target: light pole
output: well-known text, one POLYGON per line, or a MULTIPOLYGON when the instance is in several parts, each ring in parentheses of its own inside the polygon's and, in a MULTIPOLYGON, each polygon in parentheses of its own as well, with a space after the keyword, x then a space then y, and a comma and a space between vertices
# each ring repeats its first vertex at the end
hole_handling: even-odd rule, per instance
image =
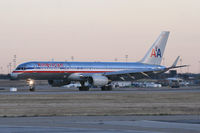
POLYGON ((17 68, 16 67, 16 63, 17 59, 16 60, 17 56, 15 54, 13 57, 13 69, 17 68))
POLYGON ((9 73, 11 73, 12 69, 12 63, 10 61, 9 66, 9 73))
POLYGON ((9 65, 7 65, 7 72, 9 75, 9 65))
POLYGON ((7 66, 8 74, 11 73, 11 64, 10 62, 7 66))
POLYGON ((1 68, 1 74, 3 74, 3 67, 1 65, 0 70, 1 68))

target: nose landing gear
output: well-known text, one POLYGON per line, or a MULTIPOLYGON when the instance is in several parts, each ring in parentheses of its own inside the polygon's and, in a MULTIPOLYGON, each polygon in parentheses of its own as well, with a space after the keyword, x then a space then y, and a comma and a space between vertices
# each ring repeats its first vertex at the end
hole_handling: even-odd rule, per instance
POLYGON ((35 81, 31 79, 29 79, 28 81, 27 79, 27 83, 29 87, 30 92, 31 91, 35 91, 35 81))

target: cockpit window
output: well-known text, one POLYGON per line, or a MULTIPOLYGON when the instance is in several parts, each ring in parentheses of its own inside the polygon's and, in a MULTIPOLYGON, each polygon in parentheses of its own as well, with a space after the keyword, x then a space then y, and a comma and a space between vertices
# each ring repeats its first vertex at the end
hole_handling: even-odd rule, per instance
POLYGON ((17 67, 16 70, 21 70, 21 68, 19 67, 17 67))
POLYGON ((16 70, 25 70, 27 68, 23 67, 17 67, 16 70))

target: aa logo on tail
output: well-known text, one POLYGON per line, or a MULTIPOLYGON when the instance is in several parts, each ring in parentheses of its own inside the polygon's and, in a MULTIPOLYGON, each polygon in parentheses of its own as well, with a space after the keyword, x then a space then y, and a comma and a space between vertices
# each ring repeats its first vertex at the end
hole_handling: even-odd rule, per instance
POLYGON ((159 49, 156 45, 156 47, 152 49, 151 56, 149 57, 155 56, 153 57, 157 57, 155 58, 159 57, 161 58, 162 57, 160 47, 159 49))

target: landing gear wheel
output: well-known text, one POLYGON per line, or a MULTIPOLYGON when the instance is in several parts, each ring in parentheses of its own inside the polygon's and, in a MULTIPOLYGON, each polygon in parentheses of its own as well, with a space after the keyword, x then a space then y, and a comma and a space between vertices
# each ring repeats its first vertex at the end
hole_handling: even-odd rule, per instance
POLYGON ((35 91, 35 81, 32 79, 27 79, 27 83, 29 87, 30 92, 31 91, 35 91))
POLYGON ((35 87, 34 86, 30 86, 29 90, 31 91, 35 91, 35 87))
POLYGON ((101 87, 101 90, 104 91, 111 91, 112 90, 112 86, 110 84, 109 86, 105 86, 101 87))
POLYGON ((79 91, 89 91, 89 87, 83 86, 84 87, 79 87, 79 91))

